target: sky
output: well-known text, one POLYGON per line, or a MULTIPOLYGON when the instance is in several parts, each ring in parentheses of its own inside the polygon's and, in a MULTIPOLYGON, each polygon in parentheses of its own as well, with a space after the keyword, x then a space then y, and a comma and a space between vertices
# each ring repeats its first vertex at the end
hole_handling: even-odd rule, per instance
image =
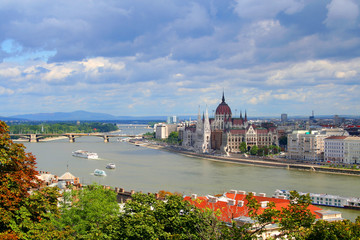
POLYGON ((218 105, 224 91, 226 101, 235 115, 247 111, 248 116, 276 116, 285 113, 289 115, 310 115, 313 110, 315 115, 336 114, 360 115, 360 2, 356 0, 202 0, 195 1, 173 0, 76 0, 49 1, 45 0, 1 0, 0 6, 0 116, 35 113, 68 112, 79 110, 111 114, 117 116, 163 116, 197 114, 199 105, 203 112, 207 106, 210 116, 218 105))

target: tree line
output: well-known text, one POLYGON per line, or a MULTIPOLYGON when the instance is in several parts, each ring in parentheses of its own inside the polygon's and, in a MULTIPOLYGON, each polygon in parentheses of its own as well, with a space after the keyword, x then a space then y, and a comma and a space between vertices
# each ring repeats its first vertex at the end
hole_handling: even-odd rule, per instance
POLYGON ((243 153, 247 153, 251 155, 266 156, 268 155, 280 153, 281 149, 279 146, 272 145, 268 146, 260 146, 260 147, 255 145, 251 146, 251 148, 248 147, 245 142, 242 142, 240 145, 240 152, 243 153))
POLYGON ((26 124, 10 125, 10 133, 15 134, 27 134, 34 133, 41 134, 39 133, 48 134, 52 134, 75 133, 85 133, 104 132, 108 132, 118 130, 118 127, 114 124, 108 123, 92 122, 76 124, 77 123, 50 123, 30 124, 26 124))
POLYGON ((118 204, 115 192, 95 184, 76 189, 69 185, 68 190, 61 193, 57 187, 47 187, 34 191, 28 191, 37 187, 41 182, 37 177, 35 157, 30 153, 26 153, 24 145, 11 142, 8 132, 8 126, 0 121, 0 239, 257 239, 258 235, 265 231, 268 224, 278 224, 280 230, 277 238, 300 239, 360 239, 360 217, 354 223, 347 220, 333 222, 319 221, 315 222, 315 218, 307 208, 311 201, 309 196, 302 196, 292 191, 290 205, 279 212, 272 203, 259 215, 259 209, 260 205, 251 194, 247 196, 249 217, 257 224, 238 225, 234 222, 230 224, 219 221, 217 217, 220 212, 209 209, 201 210, 183 199, 181 195, 162 191, 163 200, 156 198, 154 194, 135 193, 131 199, 122 205, 118 204))

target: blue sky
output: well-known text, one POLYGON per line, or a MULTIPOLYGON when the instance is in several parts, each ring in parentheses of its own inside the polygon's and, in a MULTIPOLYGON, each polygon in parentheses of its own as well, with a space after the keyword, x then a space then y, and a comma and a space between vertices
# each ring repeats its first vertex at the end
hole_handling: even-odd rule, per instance
POLYGON ((77 1, 13 0, 2 0, 0 6, 0 116, 9 116, 17 114, 82 110, 120 115, 141 116, 197 114, 199 104, 203 109, 208 106, 210 114, 220 102, 223 90, 227 101, 234 113, 247 110, 249 116, 267 116, 285 113, 292 115, 310 115, 312 110, 317 114, 345 114, 360 115, 360 2, 356 0, 202 0, 196 1, 170 0, 108 0, 104 1, 82 0, 77 1))

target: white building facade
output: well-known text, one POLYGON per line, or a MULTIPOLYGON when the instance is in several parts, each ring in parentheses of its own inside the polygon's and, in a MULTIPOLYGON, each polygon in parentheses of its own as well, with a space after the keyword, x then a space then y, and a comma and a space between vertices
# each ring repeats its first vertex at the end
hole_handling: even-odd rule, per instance
POLYGON ((325 151, 324 153, 325 161, 336 163, 353 164, 360 164, 360 137, 356 137, 350 136, 346 137, 335 136, 329 137, 324 140, 325 144, 325 151))
POLYGON ((295 159, 311 161, 321 161, 325 159, 324 157, 325 147, 324 139, 333 136, 350 136, 347 132, 342 129, 323 129, 319 131, 312 131, 300 130, 294 131, 288 135, 288 143, 287 148, 288 152, 287 157, 290 159, 295 159))

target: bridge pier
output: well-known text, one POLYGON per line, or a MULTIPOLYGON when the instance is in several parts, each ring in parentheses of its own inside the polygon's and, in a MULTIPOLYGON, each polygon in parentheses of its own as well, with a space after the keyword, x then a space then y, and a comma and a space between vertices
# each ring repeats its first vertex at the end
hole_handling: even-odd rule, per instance
POLYGON ((68 135, 69 141, 71 143, 75 142, 75 136, 73 135, 68 135))
POLYGON ((29 142, 34 143, 38 142, 37 134, 30 134, 29 142))
POLYGON ((106 135, 103 136, 104 140, 104 143, 108 143, 109 141, 109 137, 106 135))

